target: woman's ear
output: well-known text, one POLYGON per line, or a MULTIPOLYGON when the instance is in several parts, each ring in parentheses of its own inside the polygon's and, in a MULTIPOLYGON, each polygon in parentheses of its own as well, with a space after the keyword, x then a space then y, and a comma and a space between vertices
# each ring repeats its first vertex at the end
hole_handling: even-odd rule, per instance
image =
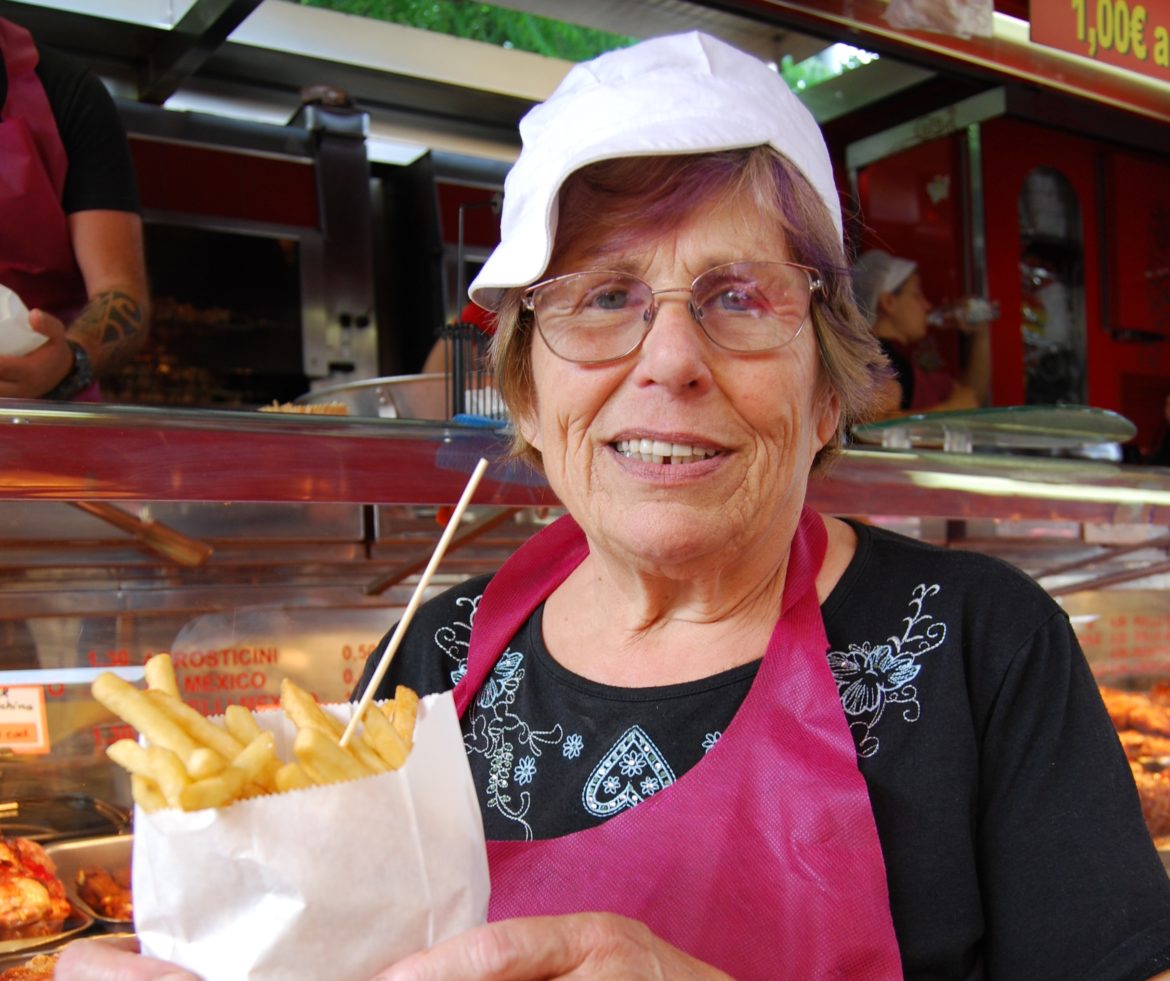
POLYGON ((880 293, 878 297, 877 308, 879 313, 887 317, 892 317, 896 298, 894 293, 889 291, 880 293))
POLYGON ((527 410, 513 419, 514 424, 527 443, 542 453, 542 448, 540 436, 540 428, 537 422, 537 415, 534 402, 527 410))
POLYGON ((840 422, 841 410, 840 400, 838 396, 829 385, 825 384, 816 400, 814 426, 817 442, 816 448, 817 452, 830 442, 837 434, 840 422))

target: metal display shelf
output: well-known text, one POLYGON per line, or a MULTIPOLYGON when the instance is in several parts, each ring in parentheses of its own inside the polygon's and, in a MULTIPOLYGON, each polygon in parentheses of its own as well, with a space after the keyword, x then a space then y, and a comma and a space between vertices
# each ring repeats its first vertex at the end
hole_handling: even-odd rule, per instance
POLYGON ((537 506, 556 503, 543 481, 523 465, 503 460, 504 438, 491 430, 442 423, 240 411, 159 409, 114 405, 47 405, 43 402, 0 400, 0 500, 29 500, 301 502, 375 504, 443 504, 456 502, 480 456, 494 460, 474 498, 480 505, 537 506))
MULTIPOLYGON (((504 436, 499 432, 449 423, 237 411, 158 409, 112 405, 51 404, 0 399, 0 501, 108 501, 402 504, 448 505, 456 502, 477 460, 483 455, 493 461, 475 497, 477 504, 513 507, 544 507, 558 503, 544 481, 523 464, 504 459, 504 436)), ((1090 460, 1003 453, 955 453, 853 447, 809 483, 809 502, 829 514, 986 518, 1170 525, 1170 470, 1090 460)))

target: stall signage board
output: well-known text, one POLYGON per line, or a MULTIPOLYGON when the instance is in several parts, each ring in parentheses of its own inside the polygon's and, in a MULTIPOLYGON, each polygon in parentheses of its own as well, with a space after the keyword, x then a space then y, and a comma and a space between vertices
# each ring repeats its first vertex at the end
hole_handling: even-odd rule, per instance
POLYGON ((1057 48, 1107 64, 1137 72, 1157 80, 1170 82, 1170 0, 1032 0, 1030 7, 1030 38, 1032 42, 1057 48))
POLYGON ((46 754, 50 749, 45 704, 44 689, 39 686, 0 686, 0 746, 18 754, 46 754))

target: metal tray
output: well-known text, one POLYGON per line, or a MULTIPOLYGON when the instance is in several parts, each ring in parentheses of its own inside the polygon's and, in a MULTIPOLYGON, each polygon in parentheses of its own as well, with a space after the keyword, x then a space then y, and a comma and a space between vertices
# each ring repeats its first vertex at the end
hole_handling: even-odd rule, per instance
POLYGON ((125 809, 106 801, 81 794, 61 794, 52 796, 26 797, 0 801, 0 835, 27 837, 44 845, 52 841, 89 836, 115 834, 130 829, 131 816, 125 809))
POLYGON ((67 939, 73 937, 91 926, 94 920, 87 907, 73 901, 71 896, 72 913, 64 922, 60 931, 51 934, 4 940, 0 940, 0 956, 25 951, 41 953, 47 948, 55 948, 67 939))
POLYGON ((447 375, 440 373, 380 377, 320 388, 293 399, 295 404, 306 405, 340 402, 346 405, 351 416, 442 421, 450 418, 451 410, 448 399, 447 375))
POLYGON ((130 865, 132 852, 133 836, 128 834, 67 841, 46 845, 45 850, 57 867, 58 876, 64 884, 71 902, 94 920, 123 928, 133 920, 119 920, 104 916, 91 908, 78 894, 76 880, 78 871, 86 867, 99 866, 112 870, 119 867, 130 865))

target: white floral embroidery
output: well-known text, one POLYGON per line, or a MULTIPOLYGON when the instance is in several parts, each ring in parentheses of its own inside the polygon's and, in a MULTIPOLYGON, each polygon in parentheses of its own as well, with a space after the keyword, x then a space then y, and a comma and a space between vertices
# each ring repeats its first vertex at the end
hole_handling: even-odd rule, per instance
POLYGON ((918 659, 923 655, 938 648, 946 638, 947 626, 924 611, 926 600, 940 592, 940 586, 921 584, 914 589, 909 605, 911 612, 903 619, 904 629, 900 637, 890 636, 885 643, 850 645, 847 652, 829 651, 828 659, 850 727, 856 739, 858 756, 865 758, 875 756, 881 744, 874 732, 888 705, 903 705, 901 716, 908 724, 917 721, 921 712, 917 687, 911 683, 923 668, 918 659))
MULTIPOLYGON (((509 647, 503 652, 471 707, 464 742, 469 754, 479 754, 490 761, 485 797, 486 806, 522 826, 527 841, 534 836, 526 817, 532 803, 529 790, 520 792, 518 801, 513 798, 512 783, 521 786, 532 784, 537 777, 537 758, 541 756, 543 746, 559 744, 564 736, 559 724, 548 730, 535 730, 511 710, 525 676, 524 654, 509 647), (522 749, 528 754, 518 758, 522 749)), ((450 676, 455 683, 466 674, 470 635, 481 596, 457 599, 457 608, 468 610, 466 620, 459 619, 435 631, 435 643, 456 662, 450 676)))
POLYGON ((620 764, 622 774, 626 776, 633 776, 640 775, 645 767, 646 762, 640 754, 632 752, 622 757, 620 764))
POLYGON ((573 759, 578 757, 584 749, 584 741, 582 736, 577 733, 573 733, 565 739, 562 749, 563 756, 567 759, 573 759))
POLYGON ((721 730, 713 732, 707 733, 702 741, 702 746, 705 753, 710 751, 722 736, 721 730))
POLYGON ((479 603, 483 594, 472 597, 461 597, 456 600, 456 608, 467 608, 467 621, 456 620, 452 624, 440 627, 434 635, 435 644, 450 658, 455 662, 455 667, 451 670, 450 675, 453 686, 459 682, 466 673, 469 641, 472 628, 479 603))
POLYGON ((643 799, 675 782, 675 774, 658 748, 642 728, 636 725, 626 730, 594 768, 587 781, 582 793, 582 802, 586 811, 594 817, 606 818, 639 804, 643 799), (622 780, 628 778, 642 777, 636 787, 632 779, 622 780))

